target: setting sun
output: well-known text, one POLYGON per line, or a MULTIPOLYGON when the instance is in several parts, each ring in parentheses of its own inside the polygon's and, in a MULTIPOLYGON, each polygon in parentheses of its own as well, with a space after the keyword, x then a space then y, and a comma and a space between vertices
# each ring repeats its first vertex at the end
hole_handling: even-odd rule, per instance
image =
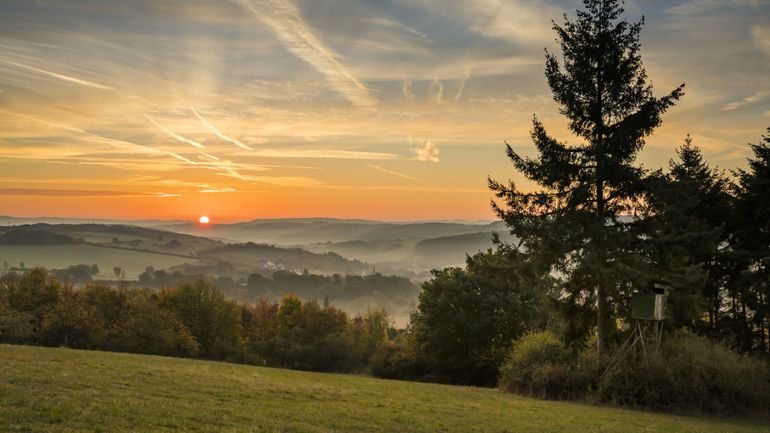
POLYGON ((199 223, 202 224, 209 224, 210 221, 208 216, 201 216, 199 219, 199 223))

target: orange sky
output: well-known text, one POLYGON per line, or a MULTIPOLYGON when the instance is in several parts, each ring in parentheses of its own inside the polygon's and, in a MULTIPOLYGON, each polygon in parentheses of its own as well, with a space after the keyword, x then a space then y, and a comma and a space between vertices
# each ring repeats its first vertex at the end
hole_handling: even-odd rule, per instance
MULTIPOLYGON (((534 152, 528 134, 535 113, 554 136, 574 143, 543 79, 543 47, 555 48, 549 21, 576 7, 574 1, 460 0, 447 9, 440 0, 388 1, 337 0, 320 6, 310 0, 168 1, 101 2, 96 0, 65 0, 54 2, 0 2, 0 214, 19 216, 56 216, 135 219, 194 219, 206 213, 215 223, 266 217, 329 217, 395 220, 492 218, 485 177, 519 179, 504 156, 505 140, 525 155, 534 152)), ((770 122, 770 32, 768 1, 707 2, 707 0, 626 2, 629 18, 648 17, 642 40, 645 65, 659 95, 686 81, 686 97, 664 117, 664 124, 649 141, 639 160, 650 168, 664 167, 688 132, 711 163, 727 169, 744 166, 749 142, 756 142, 770 122)))

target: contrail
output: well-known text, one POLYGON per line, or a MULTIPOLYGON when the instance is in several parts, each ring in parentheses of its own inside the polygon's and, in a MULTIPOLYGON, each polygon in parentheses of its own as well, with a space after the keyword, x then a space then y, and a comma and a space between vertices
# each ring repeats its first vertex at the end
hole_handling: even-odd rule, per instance
POLYGON ((215 161, 219 161, 220 159, 220 158, 210 154, 204 152, 200 152, 200 154, 210 159, 215 161))
POLYGON ((312 29, 302 17, 297 7, 289 0, 263 0, 258 3, 248 0, 233 0, 255 16, 255 18, 271 27, 289 51, 312 66, 319 72, 324 75, 333 89, 344 96, 354 104, 362 106, 372 105, 376 102, 366 87, 344 66, 338 60, 338 55, 318 38, 312 29))
POLYGON ((2 58, 0 58, 0 61, 25 69, 42 74, 46 75, 66 81, 94 88, 105 90, 115 90, 111 87, 97 83, 65 75, 39 68, 19 63, 2 58))
POLYGON ((192 111, 195 115, 201 122, 205 128, 206 128, 220 138, 246 150, 253 150, 252 148, 244 144, 237 139, 229 137, 224 134, 213 125, 206 119, 196 111, 194 107, 190 107, 192 111))
POLYGON ((400 172, 395 171, 386 169, 380 166, 372 164, 367 164, 368 167, 372 168, 385 173, 397 176, 411 180, 416 182, 420 182, 422 181, 418 179, 400 172))
POLYGON ((145 113, 142 114, 157 127, 171 137, 177 140, 191 145, 198 148, 204 148, 203 145, 193 140, 184 137, 175 133, 166 127, 159 123, 154 119, 150 116, 145 113))

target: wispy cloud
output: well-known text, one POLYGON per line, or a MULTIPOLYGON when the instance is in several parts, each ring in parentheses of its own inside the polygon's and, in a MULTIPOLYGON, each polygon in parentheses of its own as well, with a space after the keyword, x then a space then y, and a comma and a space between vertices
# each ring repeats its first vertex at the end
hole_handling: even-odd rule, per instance
POLYGON ((728 111, 735 110, 755 103, 763 100, 766 98, 770 97, 770 92, 766 91, 761 91, 751 95, 743 98, 737 101, 732 102, 727 104, 723 107, 723 110, 728 111))
POLYGON ((409 101, 414 99, 414 94, 412 91, 412 81, 407 79, 405 75, 402 79, 402 93, 404 97, 405 100, 409 101))
POLYGON ((159 129, 169 136, 177 140, 191 145, 198 148, 204 148, 203 145, 193 140, 184 137, 170 130, 170 129, 156 121, 155 119, 145 113, 142 114, 159 129))
POLYGON ((751 31, 753 42, 770 58, 770 26, 766 27, 762 27, 757 25, 752 27, 752 33, 751 31))
POLYGON ((444 91, 444 86, 442 82, 435 78, 431 84, 428 91, 429 97, 439 104, 442 100, 444 91))
POLYGON ((213 188, 207 186, 206 188, 198 191, 198 192, 203 193, 218 193, 235 192, 236 190, 237 189, 231 187, 213 188))
POLYGON ((367 167, 369 167, 382 172, 400 177, 413 181, 418 182, 422 182, 418 179, 413 177, 397 171, 386 169, 378 165, 371 164, 367 164, 367 167))
POLYGON ((0 188, 0 196, 71 196, 94 197, 125 196, 142 197, 159 197, 178 196, 175 194, 168 194, 159 192, 155 193, 134 192, 124 191, 96 190, 53 189, 8 188, 0 188))
POLYGON ((221 159, 218 157, 205 152, 200 152, 200 155, 215 161, 219 161, 221 159))
POLYGON ((0 57, 0 61, 4 62, 11 65, 34 72, 61 80, 74 83, 93 88, 104 90, 113 90, 113 87, 111 87, 90 81, 66 75, 40 68, 31 66, 13 61, 0 57))
POLYGON ((248 150, 253 150, 252 148, 244 144, 237 139, 226 135, 208 121, 208 120, 198 113, 194 107, 190 107, 192 111, 195 115, 201 122, 204 127, 213 133, 218 137, 239 147, 248 150))
POLYGON ((461 81, 457 91, 454 97, 454 100, 457 101, 461 98, 465 88, 467 81, 470 77, 471 72, 469 68, 465 74, 462 80, 461 81))
POLYGON ((390 153, 356 151, 325 149, 259 149, 247 155, 254 156, 274 158, 297 158, 320 159, 338 159, 361 160, 386 160, 397 159, 398 155, 390 153))
POLYGON ((297 7, 289 0, 264 0, 257 2, 249 0, 233 0, 251 13, 260 21, 270 26, 287 48, 295 55, 312 66, 319 72, 324 75, 332 88, 356 105, 371 105, 376 102, 368 89, 338 60, 340 56, 322 42, 301 15, 297 7))

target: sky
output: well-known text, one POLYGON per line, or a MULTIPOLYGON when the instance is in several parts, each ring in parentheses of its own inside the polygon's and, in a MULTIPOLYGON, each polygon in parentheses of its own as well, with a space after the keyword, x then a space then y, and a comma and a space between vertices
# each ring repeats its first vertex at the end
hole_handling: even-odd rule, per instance
MULTIPOLYGON (((206 214, 215 222, 284 217, 324 217, 411 220, 493 219, 486 178, 522 180, 504 154, 505 141, 524 155, 535 155, 528 132, 535 114, 555 137, 575 144, 544 79, 544 48, 557 53, 551 20, 573 15, 580 2, 557 0, 0 0, 0 215, 146 219, 195 219, 206 214)), ((644 65, 659 97, 686 82, 685 97, 663 117, 664 123, 649 139, 638 160, 648 168, 664 167, 689 132, 710 163, 728 171, 745 166, 750 147, 770 126, 770 0, 628 0, 625 4, 629 20, 647 19, 641 37, 644 65)))

